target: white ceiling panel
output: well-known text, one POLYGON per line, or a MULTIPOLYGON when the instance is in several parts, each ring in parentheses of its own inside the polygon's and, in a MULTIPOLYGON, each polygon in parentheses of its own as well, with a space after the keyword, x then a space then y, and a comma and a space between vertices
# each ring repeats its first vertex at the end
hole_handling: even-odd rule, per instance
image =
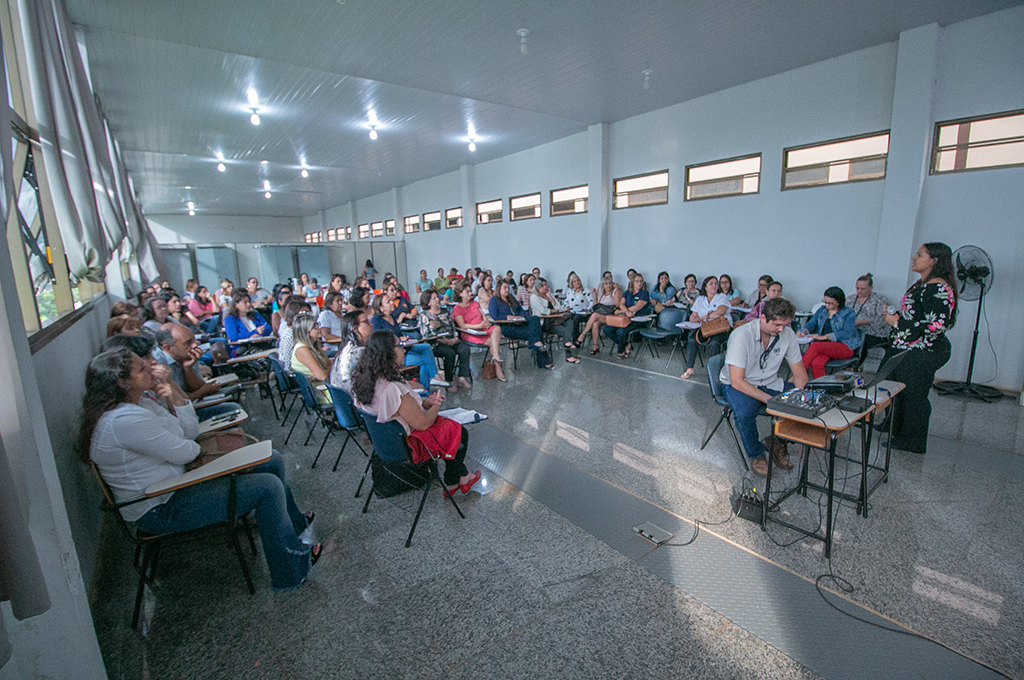
POLYGON ((185 211, 184 200, 195 200, 198 208, 222 214, 302 215, 580 132, 593 123, 615 121, 896 38, 902 30, 934 22, 944 25, 1018 4, 1020 0, 787 0, 675 1, 613 2, 609 0, 305 0, 296 3, 277 0, 66 0, 73 21, 84 28, 93 80, 145 207, 151 213, 185 211), (250 125, 245 92, 251 87, 259 93, 261 126, 250 125), (372 107, 380 118, 378 141, 369 140, 367 114, 372 107), (467 123, 479 131, 478 151, 468 152, 467 123), (528 28, 528 54, 521 54, 518 28, 528 28), (262 180, 271 181, 272 199, 263 199, 262 180), (643 89, 643 69, 652 69, 651 88, 643 89), (224 155, 227 172, 216 172, 217 153, 224 155), (208 199, 184 199, 185 191, 200 192, 208 199), (307 180, 297 176, 303 162, 310 166, 307 180))

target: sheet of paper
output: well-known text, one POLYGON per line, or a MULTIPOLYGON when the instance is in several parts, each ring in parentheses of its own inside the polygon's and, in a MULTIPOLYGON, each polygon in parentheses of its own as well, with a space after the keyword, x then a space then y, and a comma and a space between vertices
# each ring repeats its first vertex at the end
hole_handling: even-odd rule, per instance
POLYGON ((438 415, 443 416, 461 424, 467 424, 481 421, 487 419, 487 416, 476 411, 459 408, 454 408, 438 412, 438 415))

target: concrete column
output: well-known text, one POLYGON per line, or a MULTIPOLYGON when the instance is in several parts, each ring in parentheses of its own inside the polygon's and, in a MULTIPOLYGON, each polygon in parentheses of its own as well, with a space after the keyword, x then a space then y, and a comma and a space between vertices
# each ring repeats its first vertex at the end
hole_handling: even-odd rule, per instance
POLYGON ((917 224, 924 182, 929 169, 932 135, 932 107, 939 55, 940 29, 936 23, 900 33, 887 167, 874 275, 877 289, 895 294, 906 289, 913 277, 909 268, 909 260, 917 246, 917 224))
POLYGON ((475 178, 474 165, 461 165, 460 170, 461 203, 463 212, 463 226, 464 232, 463 236, 465 260, 472 266, 478 266, 477 253, 477 248, 475 194, 475 178))
POLYGON ((608 227, 612 198, 609 165, 610 126, 607 122, 588 126, 587 137, 588 150, 587 163, 587 176, 590 192, 588 202, 587 225, 587 268, 580 274, 586 277, 585 286, 596 287, 600 280, 602 272, 608 268, 608 227))

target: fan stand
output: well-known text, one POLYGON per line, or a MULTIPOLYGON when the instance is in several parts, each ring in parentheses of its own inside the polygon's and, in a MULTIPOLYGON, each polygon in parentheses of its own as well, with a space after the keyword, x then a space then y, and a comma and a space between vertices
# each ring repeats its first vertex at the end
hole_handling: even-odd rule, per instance
POLYGON ((980 282, 981 289, 979 297, 968 371, 966 381, 944 381, 935 383, 932 388, 940 394, 948 396, 960 395, 982 400, 987 403, 993 403, 1002 399, 1004 395, 1000 390, 987 386, 973 383, 972 379, 979 334, 980 321, 985 292, 984 282, 980 282))

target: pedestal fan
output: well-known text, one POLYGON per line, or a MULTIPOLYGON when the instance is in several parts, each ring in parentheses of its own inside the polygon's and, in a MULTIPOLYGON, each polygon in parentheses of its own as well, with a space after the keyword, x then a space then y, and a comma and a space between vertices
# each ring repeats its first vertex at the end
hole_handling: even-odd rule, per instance
POLYGON ((972 379, 979 334, 980 321, 985 295, 991 288, 994 276, 991 260, 985 251, 975 246, 964 246, 954 251, 953 258, 960 302, 978 300, 978 306, 966 381, 945 381, 936 383, 933 388, 942 395, 963 395, 979 399, 991 403, 1002 398, 1004 394, 995 388, 973 383, 972 379))

